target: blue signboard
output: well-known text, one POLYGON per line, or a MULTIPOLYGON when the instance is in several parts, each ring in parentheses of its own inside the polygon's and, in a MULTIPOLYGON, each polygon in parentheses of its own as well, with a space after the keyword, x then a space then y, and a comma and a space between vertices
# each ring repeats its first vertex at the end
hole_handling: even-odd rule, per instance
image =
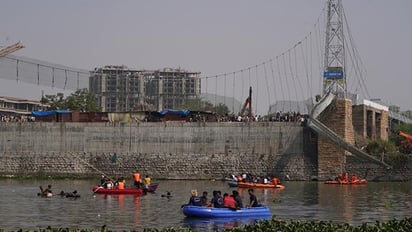
POLYGON ((325 71, 324 74, 324 78, 331 79, 342 79, 343 77, 343 71, 325 71))

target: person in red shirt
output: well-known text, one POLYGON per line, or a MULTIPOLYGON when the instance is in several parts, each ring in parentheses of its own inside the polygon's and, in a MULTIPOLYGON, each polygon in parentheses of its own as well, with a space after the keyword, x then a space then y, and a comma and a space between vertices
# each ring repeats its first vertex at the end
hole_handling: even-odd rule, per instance
POLYGON ((236 209, 236 202, 234 198, 227 193, 224 193, 223 197, 224 203, 224 207, 232 209, 236 209))

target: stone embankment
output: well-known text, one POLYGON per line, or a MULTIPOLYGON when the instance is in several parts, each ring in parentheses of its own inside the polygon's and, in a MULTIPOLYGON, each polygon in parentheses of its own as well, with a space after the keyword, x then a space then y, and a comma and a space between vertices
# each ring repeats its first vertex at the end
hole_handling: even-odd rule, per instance
MULTIPOLYGON (((136 170, 153 178, 176 179, 213 179, 246 172, 262 176, 276 176, 282 179, 287 177, 291 180, 310 180, 317 177, 317 137, 308 129, 294 123, 272 122, 239 123, 231 122, 204 123, 174 122, 116 124, 102 123, 37 123, 0 123, 0 175, 29 175, 92 176, 103 173, 112 177, 129 176, 136 170)), ((381 175, 385 170, 368 164, 356 165, 358 161, 355 161, 354 170, 363 171, 367 169, 370 174, 381 175)))

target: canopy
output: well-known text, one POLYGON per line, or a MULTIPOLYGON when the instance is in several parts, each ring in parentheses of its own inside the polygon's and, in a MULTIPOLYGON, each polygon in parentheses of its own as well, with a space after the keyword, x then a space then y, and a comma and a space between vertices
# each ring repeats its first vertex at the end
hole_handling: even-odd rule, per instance
POLYGON ((68 110, 51 110, 49 111, 32 111, 32 115, 38 117, 54 115, 59 114, 69 114, 72 112, 68 110))
POLYGON ((186 116, 190 114, 190 111, 188 110, 177 110, 170 109, 162 111, 159 113, 164 116, 165 115, 167 114, 182 115, 186 116))

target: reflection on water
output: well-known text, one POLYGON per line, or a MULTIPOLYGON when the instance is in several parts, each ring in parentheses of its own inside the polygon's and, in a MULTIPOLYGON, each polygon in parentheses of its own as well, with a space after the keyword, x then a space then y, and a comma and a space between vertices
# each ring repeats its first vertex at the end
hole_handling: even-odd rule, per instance
MULTIPOLYGON (((249 199, 246 189, 230 188, 225 182, 215 181, 159 181, 159 186, 156 193, 140 197, 128 195, 94 195, 90 187, 100 180, 50 180, 46 181, 28 180, 0 180, 0 193, 2 197, 0 201, 0 228, 7 230, 46 228, 47 226, 98 229, 105 225, 110 230, 136 230, 140 231, 144 228, 159 228, 189 226, 197 228, 203 231, 211 231, 215 228, 235 227, 250 221, 234 220, 225 221, 219 220, 204 220, 188 219, 182 214, 180 206, 188 202, 191 189, 196 189, 200 192, 208 191, 210 196, 213 190, 218 190, 229 193, 233 190, 238 190, 243 199, 244 203, 248 203, 249 199), (40 184, 44 186, 50 183, 54 192, 77 190, 82 197, 75 199, 69 199, 64 197, 42 198, 37 196, 40 184), (172 198, 162 197, 167 191, 171 192, 172 198)), ((410 215, 412 211, 412 183, 369 183, 364 186, 350 186, 330 185, 314 182, 285 182, 286 189, 256 189, 255 193, 261 203, 268 206, 275 218, 283 220, 319 220, 350 223, 356 225, 365 222, 373 223, 377 220, 389 220, 395 218, 401 219, 410 215)))
POLYGON ((254 223, 254 222, 262 220, 268 220, 272 217, 254 218, 256 217, 243 217, 239 218, 212 218, 208 219, 196 218, 184 218, 183 225, 183 227, 189 227, 198 230, 205 231, 203 230, 212 231, 227 229, 231 229, 242 225, 254 223))

